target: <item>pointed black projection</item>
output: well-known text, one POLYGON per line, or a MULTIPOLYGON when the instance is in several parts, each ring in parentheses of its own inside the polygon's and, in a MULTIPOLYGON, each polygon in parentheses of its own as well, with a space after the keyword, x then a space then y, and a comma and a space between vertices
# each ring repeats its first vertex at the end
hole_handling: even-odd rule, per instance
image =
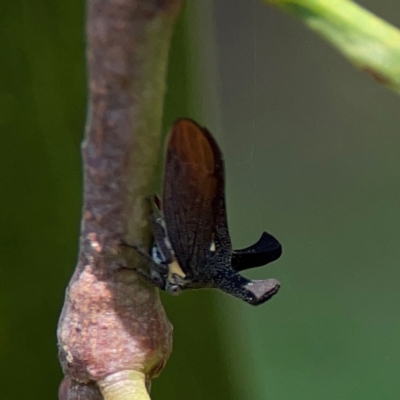
POLYGON ((145 280, 172 294, 177 294, 186 289, 215 288, 239 298, 253 305, 262 304, 278 292, 280 285, 275 279, 261 280, 250 280, 240 275, 239 271, 264 265, 279 258, 282 252, 281 244, 271 235, 264 232, 258 242, 248 248, 233 251, 227 225, 224 186, 224 168, 222 154, 217 144, 209 132, 191 120, 181 119, 175 123, 170 133, 167 144, 162 203, 156 196, 152 205, 151 222, 155 243, 152 250, 152 257, 139 250, 150 262, 151 266, 149 274, 143 270, 137 271, 145 280))

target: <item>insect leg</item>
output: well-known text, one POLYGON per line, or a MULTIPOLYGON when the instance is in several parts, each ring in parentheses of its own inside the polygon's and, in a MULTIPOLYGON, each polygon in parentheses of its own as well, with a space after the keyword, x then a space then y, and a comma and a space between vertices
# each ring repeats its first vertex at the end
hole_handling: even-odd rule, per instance
POLYGON ((129 245, 122 241, 123 246, 131 248, 135 250, 144 261, 150 266, 150 270, 146 270, 140 267, 136 266, 129 266, 129 269, 133 270, 147 283, 151 285, 159 288, 165 290, 166 281, 168 272, 168 268, 167 265, 155 263, 149 253, 139 246, 129 245))
POLYGON ((173 261, 173 251, 169 240, 167 235, 161 218, 157 218, 153 211, 150 215, 151 228, 154 238, 155 245, 156 245, 158 250, 161 254, 163 260, 167 265, 173 261))

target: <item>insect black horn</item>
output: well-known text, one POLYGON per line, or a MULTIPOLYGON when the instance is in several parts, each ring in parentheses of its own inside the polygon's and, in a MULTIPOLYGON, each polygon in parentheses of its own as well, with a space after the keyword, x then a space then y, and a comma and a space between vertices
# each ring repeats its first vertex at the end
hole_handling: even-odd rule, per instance
POLYGON ((259 305, 265 302, 275 295, 280 290, 280 284, 276 279, 256 280, 250 280, 242 276, 232 269, 224 268, 218 268, 213 271, 214 287, 219 289, 244 301, 252 305, 259 305))
POLYGON ((248 283, 245 287, 245 289, 252 293, 255 299, 249 303, 253 305, 258 305, 263 303, 268 300, 278 292, 280 288, 280 284, 277 280, 273 279, 268 279, 264 280, 253 280, 248 283))

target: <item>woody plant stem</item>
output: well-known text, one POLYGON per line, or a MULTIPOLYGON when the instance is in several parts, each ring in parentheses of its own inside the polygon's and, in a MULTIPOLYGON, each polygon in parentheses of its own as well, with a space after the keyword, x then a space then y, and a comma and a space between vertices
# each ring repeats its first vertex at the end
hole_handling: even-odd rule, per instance
POLYGON ((144 284, 129 267, 127 256, 121 248, 121 240, 135 244, 149 243, 148 216, 144 199, 150 192, 158 156, 168 54, 174 23, 184 0, 87 0, 87 54, 89 89, 89 102, 85 136, 82 146, 84 165, 84 202, 78 262, 68 287, 58 329, 59 356, 65 376, 59 395, 62 400, 88 399, 95 400, 149 400, 147 389, 152 378, 159 374, 167 360, 172 348, 172 329, 159 299, 157 290, 144 284))

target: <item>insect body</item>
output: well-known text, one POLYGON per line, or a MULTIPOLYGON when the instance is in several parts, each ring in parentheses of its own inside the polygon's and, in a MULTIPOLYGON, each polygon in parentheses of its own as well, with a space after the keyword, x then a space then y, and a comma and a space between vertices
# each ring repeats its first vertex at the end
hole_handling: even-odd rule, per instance
POLYGON ((155 242, 152 251, 152 258, 146 255, 151 265, 150 272, 138 271, 143 278, 162 289, 174 295, 185 289, 216 288, 254 305, 262 304, 278 292, 280 285, 275 279, 262 280, 250 280, 240 275, 239 271, 260 266, 273 261, 280 257, 282 251, 280 243, 271 235, 264 232, 258 242, 248 248, 233 251, 227 225, 224 186, 224 166, 221 152, 216 142, 208 131, 189 119, 180 119, 173 125, 167 144, 162 204, 156 197, 152 206, 151 224, 155 242))

